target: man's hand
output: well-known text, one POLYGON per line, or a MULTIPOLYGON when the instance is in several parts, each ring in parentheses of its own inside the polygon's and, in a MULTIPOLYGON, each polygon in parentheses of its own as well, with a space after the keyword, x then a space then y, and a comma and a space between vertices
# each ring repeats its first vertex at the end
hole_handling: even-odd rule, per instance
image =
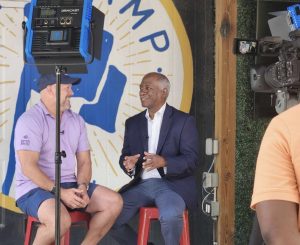
POLYGON ((66 189, 61 188, 61 199, 67 207, 72 208, 70 209, 80 208, 84 208, 87 206, 89 199, 86 198, 87 192, 86 194, 86 190, 78 189, 74 188, 66 189))
POLYGON ((87 192, 87 187, 86 185, 82 185, 82 184, 77 187, 79 188, 77 189, 82 190, 82 194, 80 194, 80 196, 84 201, 86 204, 87 205, 88 205, 90 200, 87 192))
POLYGON ((143 163, 143 168, 146 170, 144 171, 148 171, 162 167, 165 167, 166 165, 166 160, 161 156, 154 154, 146 152, 144 152, 144 156, 145 155, 143 159, 146 160, 143 163))
POLYGON ((137 162, 140 156, 140 154, 137 154, 133 156, 125 156, 124 159, 123 164, 127 172, 131 172, 134 169, 135 165, 137 162))

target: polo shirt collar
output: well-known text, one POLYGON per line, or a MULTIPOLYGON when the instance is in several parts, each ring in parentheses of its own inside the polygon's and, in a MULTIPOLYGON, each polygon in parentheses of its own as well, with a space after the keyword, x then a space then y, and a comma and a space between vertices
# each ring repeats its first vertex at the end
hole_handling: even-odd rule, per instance
MULTIPOLYGON (((41 100, 37 103, 42 110, 45 115, 49 115, 49 116, 53 117, 48 110, 42 101, 41 100)), ((67 110, 63 112, 63 116, 66 117, 66 116, 69 117, 73 115, 71 114, 70 110, 67 110)))
POLYGON ((38 103, 39 107, 41 107, 41 108, 44 113, 44 114, 49 115, 51 116, 50 112, 49 112, 43 102, 40 100, 38 103))

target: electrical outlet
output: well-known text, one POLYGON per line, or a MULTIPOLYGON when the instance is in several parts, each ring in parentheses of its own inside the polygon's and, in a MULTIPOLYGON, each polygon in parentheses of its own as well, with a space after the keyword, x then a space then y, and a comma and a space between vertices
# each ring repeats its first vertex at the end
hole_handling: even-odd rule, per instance
POLYGON ((206 155, 211 155, 215 154, 214 155, 218 154, 219 150, 218 151, 219 147, 218 141, 217 139, 207 138, 206 141, 206 150, 205 148, 206 155))
POLYGON ((218 173, 213 173, 203 172, 203 186, 204 188, 217 187, 218 185, 218 173))
POLYGON ((206 213, 212 217, 216 217, 219 216, 219 202, 215 201, 206 201, 204 206, 205 210, 204 208, 205 213, 206 213))

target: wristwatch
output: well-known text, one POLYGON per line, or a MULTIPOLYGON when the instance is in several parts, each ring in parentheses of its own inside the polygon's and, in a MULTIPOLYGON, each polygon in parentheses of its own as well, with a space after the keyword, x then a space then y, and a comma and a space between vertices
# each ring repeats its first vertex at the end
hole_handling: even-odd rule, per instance
POLYGON ((53 194, 55 194, 56 190, 56 189, 55 185, 54 185, 50 192, 53 194))
POLYGON ((82 185, 84 185, 85 186, 87 191, 88 191, 89 187, 89 185, 85 183, 78 183, 78 187, 82 185))

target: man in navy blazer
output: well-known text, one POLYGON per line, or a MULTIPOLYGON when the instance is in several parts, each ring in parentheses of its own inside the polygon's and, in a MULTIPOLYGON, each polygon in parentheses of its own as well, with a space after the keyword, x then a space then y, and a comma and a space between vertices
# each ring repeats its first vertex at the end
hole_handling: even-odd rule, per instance
POLYGON ((158 207, 160 215, 161 230, 166 245, 174 245, 179 243, 183 225, 183 212, 185 208, 195 208, 197 205, 197 196, 196 185, 194 174, 199 164, 198 159, 198 133, 196 127, 195 121, 193 117, 170 106, 166 102, 170 89, 170 83, 167 77, 159 73, 152 72, 145 75, 142 80, 139 93, 142 106, 148 109, 126 120, 125 129, 124 143, 119 163, 125 173, 134 178, 120 190, 124 203, 123 209, 113 228, 111 233, 118 243, 124 245, 132 245, 137 244, 137 234, 127 223, 132 217, 138 213, 140 207, 154 206, 158 207))

